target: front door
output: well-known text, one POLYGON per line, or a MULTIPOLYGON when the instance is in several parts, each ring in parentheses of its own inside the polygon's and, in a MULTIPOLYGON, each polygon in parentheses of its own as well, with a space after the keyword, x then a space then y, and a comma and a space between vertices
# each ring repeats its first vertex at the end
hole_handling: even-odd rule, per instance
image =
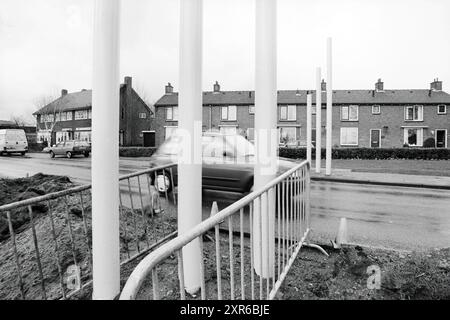
POLYGON ((146 147, 155 147, 155 132, 143 132, 143 146, 146 147))
POLYGON ((381 130, 379 129, 372 129, 370 135, 371 136, 370 143, 371 148, 379 148, 380 146, 380 136, 381 130))
POLYGON ((446 148, 446 130, 436 130, 436 147, 439 148, 446 148))

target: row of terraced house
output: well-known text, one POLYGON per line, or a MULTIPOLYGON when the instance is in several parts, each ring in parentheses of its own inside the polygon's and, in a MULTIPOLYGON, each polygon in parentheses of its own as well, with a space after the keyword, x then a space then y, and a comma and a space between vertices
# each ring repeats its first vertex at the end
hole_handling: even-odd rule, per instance
MULTIPOLYGON (((332 127, 332 147, 366 147, 370 148, 411 147, 432 146, 447 149, 450 131, 450 95, 442 90, 442 82, 435 78, 428 89, 384 89, 384 83, 379 79, 372 90, 333 90, 332 127)), ((240 134, 250 140, 254 140, 254 116, 255 110, 254 101, 255 95, 253 91, 222 91, 217 81, 212 91, 203 93, 203 130, 213 130, 225 133, 240 134)), ((279 90, 278 95, 278 114, 279 142, 281 146, 306 146, 306 110, 307 94, 311 93, 313 98, 312 115, 312 127, 315 128, 316 109, 315 102, 316 90, 279 90)), ((178 93, 174 92, 173 87, 170 83, 165 88, 165 93, 155 104, 155 119, 153 127, 156 133, 156 146, 160 144, 177 130, 178 122, 178 93)), ((326 95, 326 83, 322 80, 322 105, 320 109, 322 121, 322 147, 325 143, 326 95)), ((314 145, 316 133, 313 129, 312 138, 314 145)))
MULTIPOLYGON (((440 148, 448 148, 450 129, 450 95, 442 90, 442 82, 435 78, 428 89, 387 89, 381 80, 377 81, 373 89, 359 90, 333 90, 333 100, 332 143, 333 147, 367 147, 374 148, 434 146, 440 148)), ((120 88, 120 127, 119 136, 120 144, 124 146, 158 146, 177 130, 178 122, 178 94, 170 83, 165 86, 165 94, 154 104, 154 110, 143 101, 132 87, 132 77, 126 77, 120 88)), ((61 97, 36 112, 38 142, 55 143, 70 139, 91 140, 92 90, 69 93, 63 89, 61 97)), ((203 92, 203 131, 214 130, 229 134, 241 134, 250 140, 254 140, 254 103, 255 93, 251 91, 222 91, 218 82, 213 85, 213 91, 203 92)), ((312 119, 312 140, 315 145, 315 115, 317 111, 315 104, 316 90, 279 90, 278 95, 278 124, 280 145, 289 147, 306 146, 306 94, 311 93, 313 98, 312 119)), ((325 145, 326 93, 326 83, 322 80, 322 105, 320 109, 322 120, 322 145, 325 145)))

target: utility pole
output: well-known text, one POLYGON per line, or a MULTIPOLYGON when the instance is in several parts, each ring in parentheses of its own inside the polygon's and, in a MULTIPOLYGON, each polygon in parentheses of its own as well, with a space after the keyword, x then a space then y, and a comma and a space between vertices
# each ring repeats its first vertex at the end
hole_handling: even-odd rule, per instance
POLYGON ((316 173, 320 173, 321 169, 321 104, 322 106, 321 97, 321 68, 319 67, 317 68, 316 69, 316 148, 315 171, 316 173))
POLYGON ((327 39, 327 93, 326 116, 326 175, 331 175, 332 153, 332 91, 332 46, 332 40, 329 36, 327 39))
POLYGON ((120 293, 120 251, 119 228, 119 96, 120 89, 119 68, 120 0, 95 0, 94 27, 93 62, 92 119, 92 234, 93 258, 93 298, 102 300, 113 299, 120 293))
MULTIPOLYGON (((202 117, 202 38, 203 12, 203 0, 181 0, 180 5, 181 12, 180 19, 180 45, 179 78, 180 83, 179 98, 179 131, 183 140, 181 154, 178 164, 178 232, 180 236, 202 222, 202 165, 201 161, 202 117)), ((201 284, 201 276, 200 269, 201 257, 199 240, 196 239, 183 248, 185 289, 188 293, 193 294, 197 292, 201 284)))
POLYGON ((307 143, 306 141, 307 147, 307 162, 308 160, 311 165, 312 157, 312 128, 312 94, 308 93, 307 96, 307 101, 306 112, 307 116, 306 133, 306 137, 307 143))
MULTIPOLYGON (((277 0, 256 0, 256 7, 255 86, 255 132, 256 162, 254 170, 254 187, 257 191, 276 177, 278 140, 277 123, 277 43, 276 39, 277 27, 276 11, 277 7, 277 0)), ((255 248, 262 246, 262 252, 254 249, 255 272, 265 278, 272 276, 275 256, 274 250, 275 200, 274 192, 268 192, 266 197, 262 197, 261 202, 255 200, 253 225, 254 235, 253 239, 255 248)))

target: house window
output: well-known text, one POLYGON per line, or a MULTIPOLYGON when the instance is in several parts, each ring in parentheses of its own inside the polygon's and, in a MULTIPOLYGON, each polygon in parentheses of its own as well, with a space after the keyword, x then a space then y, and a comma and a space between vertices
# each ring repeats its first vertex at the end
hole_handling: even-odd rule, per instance
POLYGON ((294 105, 282 105, 284 106, 280 106, 280 120, 291 121, 295 121, 296 119, 296 106, 294 105))
POLYGON ((279 130, 279 143, 282 145, 295 145, 297 142, 297 128, 295 127, 280 127, 279 130))
POLYGON ((147 113, 139 113, 139 118, 142 119, 146 119, 147 117, 147 113))
POLYGON ((67 114, 66 112, 62 112, 61 114, 60 112, 60 121, 66 121, 67 119, 67 114))
POLYGON ((167 107, 166 110, 166 120, 169 121, 178 121, 178 107, 167 107))
POLYGON ((373 105, 372 108, 372 114, 380 114, 381 112, 380 105, 373 105))
POLYGON ((88 119, 88 111, 86 110, 77 110, 79 111, 75 111, 75 120, 81 120, 88 119))
POLYGON ((410 146, 423 146, 423 128, 404 128, 404 144, 410 146))
POLYGON ((221 120, 226 121, 236 121, 237 119, 237 117, 236 112, 237 114, 236 106, 223 106, 225 107, 221 107, 221 120))
POLYGON ((346 146, 346 145, 351 146, 357 146, 358 144, 358 128, 350 127, 345 127, 340 129, 340 144, 346 146))
POLYGON ((173 126, 172 126, 165 127, 165 139, 167 139, 173 135, 174 135, 177 129, 177 127, 173 126))
POLYGON ((358 105, 351 105, 347 106, 341 106, 341 120, 344 121, 358 121, 358 105))
POLYGON ((255 112, 255 106, 254 105, 250 105, 249 108, 249 114, 254 114, 255 112))
POLYGON ((446 106, 447 105, 438 105, 438 108, 437 113, 440 114, 445 114, 447 113, 446 106))
POLYGON ((66 119, 67 121, 71 121, 73 118, 73 116, 72 111, 70 111, 66 113, 66 119))
POLYGON ((423 106, 421 105, 416 105, 412 106, 406 106, 405 109, 405 120, 408 121, 423 121, 423 106))
POLYGON ((90 109, 86 112, 88 112, 88 119, 92 119, 92 110, 90 109))

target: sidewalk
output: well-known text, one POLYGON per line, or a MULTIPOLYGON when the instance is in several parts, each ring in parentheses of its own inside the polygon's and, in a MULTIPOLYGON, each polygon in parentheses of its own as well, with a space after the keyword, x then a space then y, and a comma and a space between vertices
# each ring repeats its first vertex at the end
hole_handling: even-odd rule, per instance
POLYGON ((417 175, 408 174, 388 173, 359 172, 355 172, 350 169, 340 169, 338 168, 332 169, 332 173, 329 177, 325 175, 325 168, 322 168, 320 174, 316 173, 314 167, 311 170, 311 179, 314 181, 325 181, 347 183, 356 183, 365 184, 384 185, 406 187, 408 187, 442 189, 450 190, 450 176, 439 176, 417 175))

